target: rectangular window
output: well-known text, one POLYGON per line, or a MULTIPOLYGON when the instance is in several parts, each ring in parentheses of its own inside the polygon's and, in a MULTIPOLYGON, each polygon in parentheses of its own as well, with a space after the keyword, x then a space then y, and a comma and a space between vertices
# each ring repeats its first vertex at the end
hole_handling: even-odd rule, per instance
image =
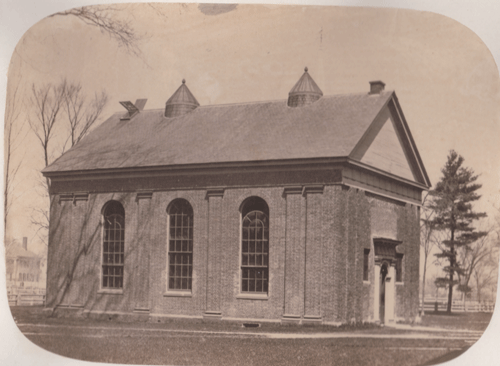
POLYGON ((396 282, 402 282, 403 280, 403 254, 396 253, 396 269, 395 267, 396 272, 396 282))
POLYGON ((369 279, 369 257, 370 249, 364 249, 364 253, 363 272, 363 281, 368 281, 369 279))

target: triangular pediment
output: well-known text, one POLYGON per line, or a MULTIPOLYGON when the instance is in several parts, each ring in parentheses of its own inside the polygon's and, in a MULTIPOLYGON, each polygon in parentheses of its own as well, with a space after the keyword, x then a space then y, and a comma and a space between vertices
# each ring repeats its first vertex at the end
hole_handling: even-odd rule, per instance
POLYGON ((349 157, 362 163, 398 177, 428 186, 431 186, 418 152, 396 97, 394 97, 381 109, 368 128, 351 153, 349 157))
POLYGON ((397 176, 411 180, 415 180, 415 179, 405 153, 396 132, 391 118, 387 118, 381 129, 362 158, 361 162, 397 176))

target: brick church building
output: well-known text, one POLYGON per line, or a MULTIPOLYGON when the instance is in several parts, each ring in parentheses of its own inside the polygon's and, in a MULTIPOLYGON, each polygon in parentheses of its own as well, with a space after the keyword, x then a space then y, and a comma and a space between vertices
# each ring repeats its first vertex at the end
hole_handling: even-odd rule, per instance
POLYGON ((325 96, 306 69, 285 100, 250 103, 200 106, 184 81, 162 109, 145 110, 146 99, 121 103, 128 111, 114 114, 42 172, 51 179, 51 197, 46 310, 92 316, 127 316, 155 320, 169 317, 229 320, 335 324, 357 321, 390 322, 400 319, 412 319, 418 315, 419 259, 419 220, 422 191, 430 188, 429 180, 394 90, 386 91, 383 81, 370 82, 370 89, 356 94, 325 96))

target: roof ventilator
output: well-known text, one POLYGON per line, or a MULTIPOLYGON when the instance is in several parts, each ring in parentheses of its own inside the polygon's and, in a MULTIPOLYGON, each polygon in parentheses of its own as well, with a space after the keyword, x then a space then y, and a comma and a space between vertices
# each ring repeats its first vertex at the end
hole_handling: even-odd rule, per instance
POLYGON ((120 118, 120 120, 129 120, 138 113, 143 110, 147 101, 147 99, 137 99, 134 105, 131 101, 125 101, 119 102, 128 112, 128 114, 120 118))
POLYGON ((318 100, 323 96, 323 92, 321 90, 309 74, 307 66, 306 68, 305 66, 304 73, 289 93, 289 96, 287 104, 290 107, 300 107, 314 103, 318 100))
POLYGON ((171 97, 170 97, 166 103, 164 115, 165 117, 170 118, 177 117, 188 113, 196 109, 200 105, 194 96, 188 88, 184 78, 181 85, 171 97))

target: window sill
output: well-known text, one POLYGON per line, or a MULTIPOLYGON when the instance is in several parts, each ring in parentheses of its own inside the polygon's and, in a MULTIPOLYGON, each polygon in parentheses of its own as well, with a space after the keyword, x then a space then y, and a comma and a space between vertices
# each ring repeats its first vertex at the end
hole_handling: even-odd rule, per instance
POLYGON ((180 291, 168 291, 163 294, 164 297, 192 297, 192 292, 180 291))
POLYGON ((269 298, 268 294, 239 294, 235 297, 238 299, 242 299, 257 300, 268 300, 269 298))
POLYGON ((404 285, 404 282, 395 282, 396 285, 404 285))
POLYGON ((368 285, 370 285, 370 281, 363 280, 363 284, 368 285))
POLYGON ((100 294, 104 294, 119 295, 123 295, 123 289, 115 289, 117 290, 109 289, 101 289, 96 293, 100 294))

